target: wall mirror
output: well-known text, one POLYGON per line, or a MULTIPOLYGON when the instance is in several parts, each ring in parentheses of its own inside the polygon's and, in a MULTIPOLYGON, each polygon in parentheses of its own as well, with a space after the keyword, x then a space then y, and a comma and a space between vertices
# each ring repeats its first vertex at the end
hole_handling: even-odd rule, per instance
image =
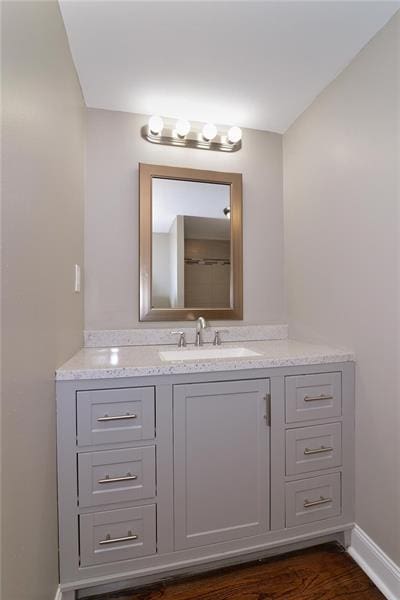
POLYGON ((156 321, 193 320, 201 315, 208 319, 242 319, 242 178, 241 174, 218 172, 143 164, 139 164, 140 247, 140 321, 156 321))

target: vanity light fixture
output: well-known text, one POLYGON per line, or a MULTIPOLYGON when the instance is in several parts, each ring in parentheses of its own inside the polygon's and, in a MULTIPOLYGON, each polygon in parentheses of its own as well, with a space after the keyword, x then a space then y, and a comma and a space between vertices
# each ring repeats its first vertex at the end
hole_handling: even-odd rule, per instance
POLYGON ((239 142, 242 138, 242 131, 240 127, 234 126, 228 130, 227 138, 228 137, 229 142, 233 144, 239 142))
POLYGON ((208 123, 203 126, 202 133, 204 139, 208 142, 212 141, 217 135, 218 131, 215 125, 211 123, 208 123))
POLYGON ((175 127, 177 135, 181 138, 185 137, 190 131, 191 127, 191 126, 190 122, 186 120, 181 119, 179 120, 178 120, 175 127))
POLYGON ((162 118, 156 115, 154 115, 150 117, 148 125, 149 127, 150 132, 154 135, 158 135, 162 132, 164 125, 162 118))
POLYGON ((180 119, 163 118, 157 115, 154 115, 149 118, 148 124, 143 126, 141 130, 142 137, 151 143, 190 148, 228 152, 234 152, 240 150, 242 146, 242 132, 240 128, 236 126, 230 127, 222 126, 217 128, 215 124, 211 123, 193 125, 188 120, 180 119))

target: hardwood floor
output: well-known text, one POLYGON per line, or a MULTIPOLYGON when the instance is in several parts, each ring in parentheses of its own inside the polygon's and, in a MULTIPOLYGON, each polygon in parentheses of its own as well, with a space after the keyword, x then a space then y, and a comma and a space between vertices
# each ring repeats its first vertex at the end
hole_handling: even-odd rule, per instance
POLYGON ((153 585, 139 590, 122 592, 93 597, 90 600, 309 600, 384 600, 384 597, 352 559, 341 547, 335 544, 324 545, 245 565, 227 568, 208 574, 153 585))

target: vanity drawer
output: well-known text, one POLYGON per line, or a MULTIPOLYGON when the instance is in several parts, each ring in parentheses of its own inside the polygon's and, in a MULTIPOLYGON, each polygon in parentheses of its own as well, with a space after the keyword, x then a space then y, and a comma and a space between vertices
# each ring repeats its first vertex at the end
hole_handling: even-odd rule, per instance
POLYGON ((315 477, 292 482, 286 484, 285 498, 286 504, 286 526, 291 527, 325 519, 340 515, 341 509, 341 473, 335 473, 333 474, 315 477))
POLYGON ((286 431, 286 475, 293 475, 341 466, 342 461, 341 442, 341 423, 331 423, 329 424, 321 425, 292 429, 286 431))
POLYGON ((131 559, 156 553, 156 513, 155 505, 145 506, 80 515, 80 541, 81 555, 80 562, 82 567, 87 566, 131 559))
POLYGON ((148 447, 96 452, 79 453, 78 459, 79 503, 80 507, 87 507, 116 502, 133 501, 155 497, 155 446, 146 446, 148 447))
POLYGON ((155 409, 154 392, 154 387, 145 387, 141 388, 132 388, 86 391, 77 392, 77 436, 79 445, 88 445, 137 441, 154 438, 155 409))
POLYGON ((286 423, 289 423, 327 418, 340 416, 342 409, 341 382, 341 372, 297 376, 289 376, 285 378, 286 423))

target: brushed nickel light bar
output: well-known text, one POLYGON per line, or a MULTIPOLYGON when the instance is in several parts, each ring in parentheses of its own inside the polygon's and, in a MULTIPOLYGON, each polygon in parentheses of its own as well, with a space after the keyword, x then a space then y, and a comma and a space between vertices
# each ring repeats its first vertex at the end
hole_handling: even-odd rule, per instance
POLYGON ((236 126, 231 127, 223 132, 219 132, 216 126, 211 123, 204 124, 201 130, 197 127, 192 126, 189 121, 179 119, 175 122, 169 119, 165 125, 163 118, 153 115, 149 120, 147 124, 142 127, 141 132, 142 137, 151 143, 190 148, 227 152, 235 152, 241 149, 242 145, 242 132, 240 128, 236 126))

